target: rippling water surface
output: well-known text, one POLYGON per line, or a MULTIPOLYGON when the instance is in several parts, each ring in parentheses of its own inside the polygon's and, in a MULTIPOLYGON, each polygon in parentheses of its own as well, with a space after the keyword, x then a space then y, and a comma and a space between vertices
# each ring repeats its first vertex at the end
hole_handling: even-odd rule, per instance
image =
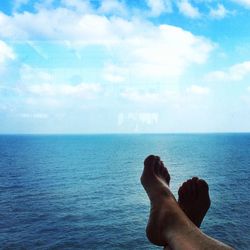
POLYGON ((108 135, 74 136, 0 136, 0 243, 2 249, 157 249, 148 242, 145 236, 144 229, 146 225, 149 206, 148 200, 139 181, 144 158, 149 154, 159 154, 168 167, 172 177, 171 186, 175 194, 183 181, 195 175, 206 179, 210 186, 212 205, 207 215, 202 227, 205 232, 216 238, 234 246, 238 249, 249 249, 250 243, 250 233, 249 229, 250 219, 249 213, 250 209, 250 134, 228 134, 186 135, 108 135))

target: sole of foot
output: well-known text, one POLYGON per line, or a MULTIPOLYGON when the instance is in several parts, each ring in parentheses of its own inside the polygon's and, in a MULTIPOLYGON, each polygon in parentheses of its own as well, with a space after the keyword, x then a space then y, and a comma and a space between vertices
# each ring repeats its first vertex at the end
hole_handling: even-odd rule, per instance
POLYGON ((183 183, 178 192, 178 203, 184 212, 194 224, 199 228, 209 208, 211 203, 209 195, 209 189, 208 185, 205 180, 200 179, 197 177, 192 177, 194 178, 190 179, 183 183))

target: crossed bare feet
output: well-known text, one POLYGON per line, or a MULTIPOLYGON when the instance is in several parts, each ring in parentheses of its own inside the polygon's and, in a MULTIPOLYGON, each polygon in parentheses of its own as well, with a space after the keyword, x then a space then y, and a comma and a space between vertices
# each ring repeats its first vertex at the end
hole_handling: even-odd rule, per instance
POLYGON ((232 248, 208 236, 200 231, 198 227, 199 227, 210 205, 210 201, 208 191, 208 186, 204 180, 201 180, 195 177, 183 183, 179 190, 179 199, 178 203, 169 188, 170 176, 163 163, 158 156, 150 155, 144 162, 144 169, 141 178, 141 182, 150 199, 151 207, 150 214, 146 230, 147 238, 154 244, 160 246, 168 246, 171 250, 178 249, 184 250, 191 249, 211 249, 215 250, 220 249, 232 249, 232 248))
MULTIPOLYGON (((207 183, 203 180, 196 177, 192 177, 194 178, 190 179, 183 183, 178 192, 178 203, 181 208, 184 212, 194 224, 198 227, 200 227, 201 223, 207 212, 210 206, 210 201, 207 183)), ((141 182, 147 192, 147 175, 153 170, 156 176, 156 178, 161 182, 161 187, 156 188, 161 188, 161 192, 166 188, 166 185, 169 186, 170 180, 170 176, 159 157, 149 156, 145 161, 145 168, 143 174, 141 178, 141 182)), ((173 193, 169 194, 170 190, 164 190, 166 192, 166 196, 170 195, 174 198, 172 194, 173 193)), ((153 195, 150 191, 150 196, 154 199, 160 197, 153 195)))

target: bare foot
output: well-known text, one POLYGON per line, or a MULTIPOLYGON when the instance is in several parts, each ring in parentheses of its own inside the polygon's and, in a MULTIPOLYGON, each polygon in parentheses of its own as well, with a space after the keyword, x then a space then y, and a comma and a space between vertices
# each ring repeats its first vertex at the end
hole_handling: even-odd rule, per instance
POLYGON ((144 162, 144 169, 141 178, 141 182, 144 188, 147 193, 151 203, 151 207, 150 214, 147 227, 146 232, 148 238, 153 244, 161 246, 166 246, 172 236, 170 235, 173 231, 175 235, 176 232, 181 230, 183 222, 184 217, 184 224, 188 221, 182 210, 181 210, 168 186, 170 180, 170 176, 167 170, 158 156, 150 155, 144 162))
POLYGON ((199 228, 210 206, 211 202, 209 196, 209 191, 208 184, 203 180, 196 177, 192 177, 194 178, 190 179, 183 183, 178 192, 179 197, 178 199, 178 203, 182 209, 192 222, 199 228))
POLYGON ((170 177, 167 171, 159 157, 151 155, 144 160, 144 169, 141 178, 141 182, 149 197, 151 204, 150 214, 146 231, 148 239, 155 245, 164 246, 169 246, 169 249, 175 250, 176 249, 182 250, 193 249, 201 249, 199 250, 212 249, 217 250, 232 249, 232 248, 202 233, 190 220, 185 214, 176 201, 168 186, 170 177))

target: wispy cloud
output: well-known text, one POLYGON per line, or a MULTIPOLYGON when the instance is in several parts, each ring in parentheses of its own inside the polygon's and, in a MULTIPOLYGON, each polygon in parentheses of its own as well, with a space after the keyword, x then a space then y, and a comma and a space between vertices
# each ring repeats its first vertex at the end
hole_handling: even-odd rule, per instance
POLYGON ((3 66, 4 63, 8 60, 14 60, 16 56, 12 48, 3 41, 0 40, 0 67, 3 66))
POLYGON ((18 114, 19 117, 27 119, 48 119, 49 117, 49 115, 45 113, 22 113, 18 114))
POLYGON ((250 8, 250 0, 230 0, 232 1, 247 8, 250 8))
POLYGON ((29 1, 30 0, 14 0, 13 7, 14 11, 20 10, 18 9, 24 5, 27 5, 29 1))
POLYGON ((98 10, 101 14, 111 14, 117 16, 123 16, 127 15, 127 9, 124 3, 121 2, 117 0, 104 0, 100 2, 102 3, 101 4, 98 10))
POLYGON ((184 15, 191 18, 199 18, 201 17, 201 13, 200 13, 198 8, 193 6, 188 0, 180 0, 177 4, 180 12, 184 15))
POLYGON ((85 1, 77 0, 62 0, 61 3, 62 1, 62 6, 63 6, 72 10, 78 13, 91 13, 92 11, 92 7, 89 0, 83 0, 85 1))
POLYGON ((146 0, 147 4, 150 9, 150 15, 156 17, 161 15, 162 14, 168 12, 166 13, 172 12, 172 4, 171 0, 146 0))
POLYGON ((134 102, 147 104, 151 104, 153 105, 161 103, 165 101, 164 95, 165 95, 164 93, 160 92, 147 92, 134 89, 125 89, 121 94, 122 97, 134 102))
POLYGON ((221 70, 215 71, 208 73, 205 77, 206 80, 211 82, 216 81, 229 81, 227 82, 234 81, 239 81, 243 80, 246 76, 250 75, 250 61, 247 61, 237 64, 234 65, 225 70, 221 70))
POLYGON ((117 119, 117 125, 121 128, 128 128, 134 132, 137 132, 144 128, 151 127, 158 123, 159 119, 159 114, 155 112, 130 112, 126 113, 122 112, 123 113, 119 113, 117 119))
POLYGON ((190 93, 198 95, 206 95, 210 93, 210 89, 207 87, 200 86, 196 85, 191 85, 191 86, 187 88, 187 92, 190 93))
POLYGON ((117 83, 121 83, 125 81, 128 78, 129 74, 128 70, 124 67, 120 67, 116 65, 112 64, 109 64, 105 66, 103 70, 103 76, 104 80, 109 81, 107 82, 117 83))
POLYGON ((89 98, 93 98, 93 94, 99 93, 101 89, 99 84, 90 84, 82 83, 77 85, 61 84, 49 84, 45 83, 43 84, 39 84, 29 85, 23 90, 27 90, 29 93, 42 96, 55 96, 53 97, 68 96, 78 97, 89 98))
POLYGON ((221 19, 225 17, 229 12, 224 6, 225 5, 219 4, 218 4, 217 8, 212 8, 209 13, 210 17, 216 19, 221 19))

